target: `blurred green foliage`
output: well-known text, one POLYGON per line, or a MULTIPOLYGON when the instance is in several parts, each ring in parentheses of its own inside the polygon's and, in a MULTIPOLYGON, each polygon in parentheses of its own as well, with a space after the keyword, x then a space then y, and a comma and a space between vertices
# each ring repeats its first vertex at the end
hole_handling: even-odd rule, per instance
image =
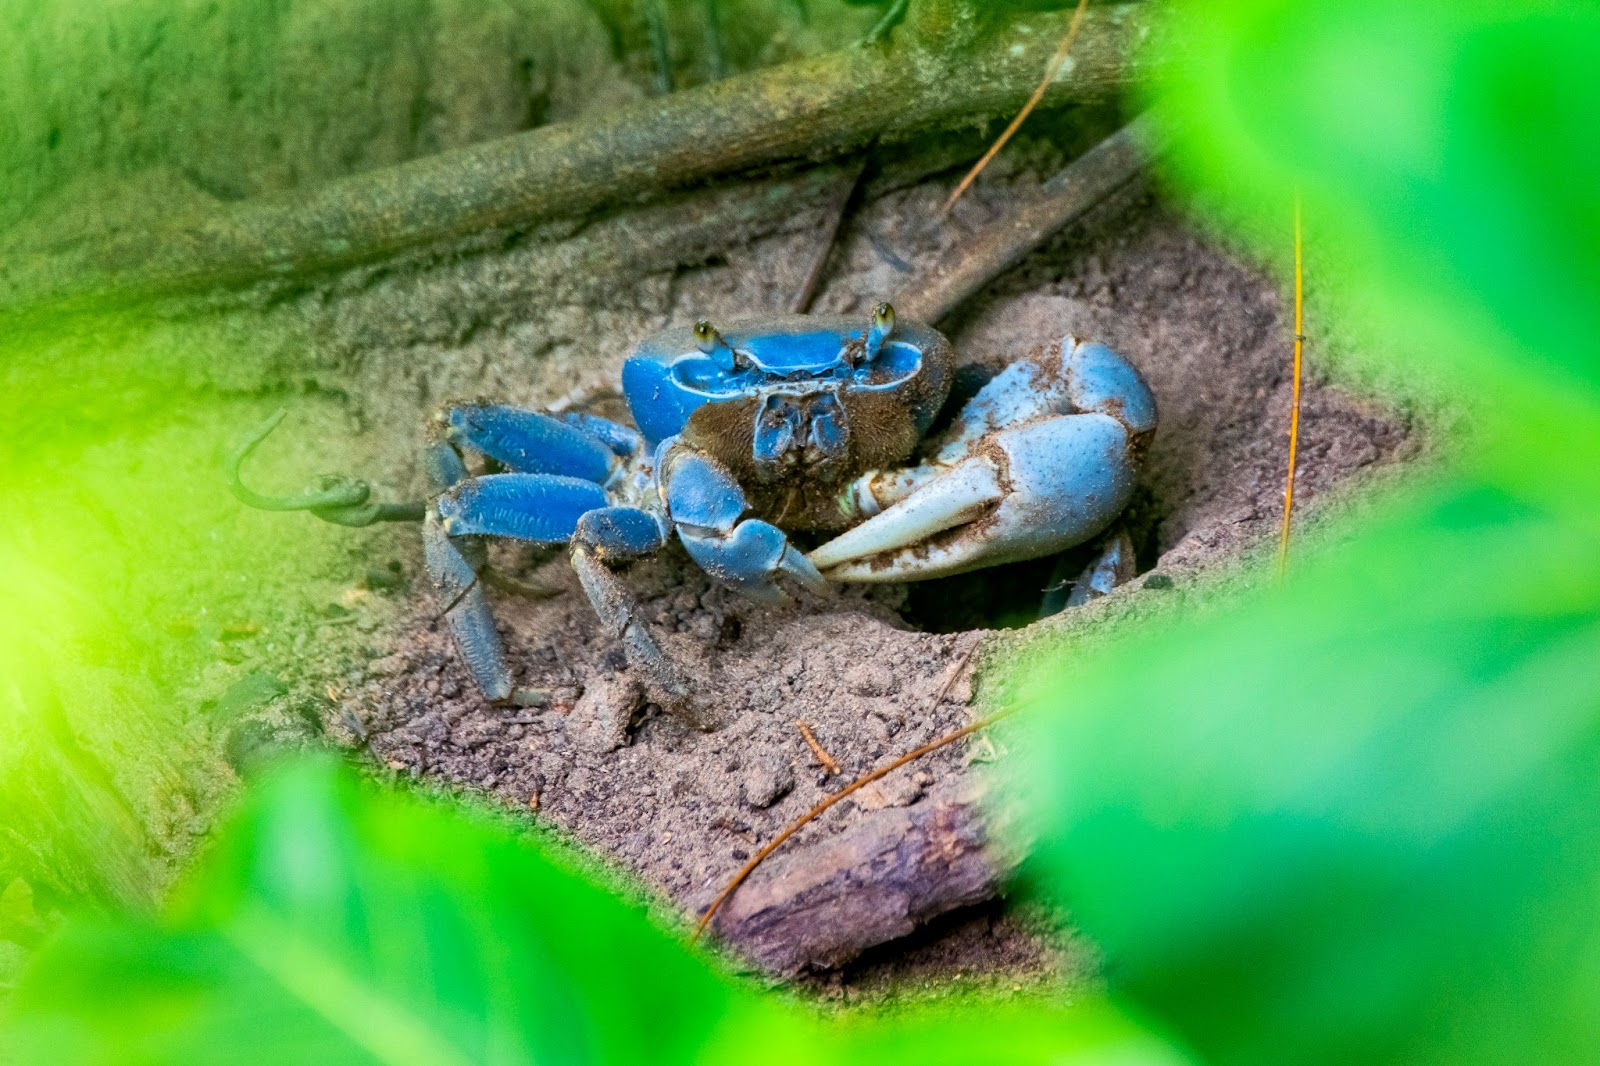
POLYGON ((173 1063, 189 1065, 299 1062, 439 1066, 491 1063, 892 1063, 1176 1066, 1185 1059, 1103 1006, 967 1007, 890 1018, 824 1022, 719 972, 555 845, 520 839, 488 817, 379 790, 327 761, 284 769, 264 783, 163 923, 74 924, 39 960, 12 1004, 10 1061, 20 1066, 173 1063))
POLYGON ((1600 490, 1600 470, 1590 459, 1600 421, 1600 298, 1600 202, 1593 193, 1600 157, 1593 116, 1600 111, 1600 81, 1592 76, 1600 40, 1600 8, 1575 0, 1424 2, 1244 0, 1226 5, 1183 0, 1165 30, 1179 57, 1147 91, 1176 120, 1171 180, 1217 203, 1224 222, 1268 257, 1287 260, 1292 202, 1300 194, 1312 240, 1311 283, 1334 276, 1351 302, 1341 309, 1370 339, 1367 360, 1401 358, 1400 376, 1440 378, 1471 409, 1488 452, 1480 471, 1557 505, 1600 490))
MULTIPOLYGON (((1600 382, 1599 203, 1600 9, 1573 2, 1254 0, 1225 5, 1177 3, 1168 35, 1182 53, 1150 93, 1177 123, 1170 181, 1203 199, 1269 258, 1286 254, 1293 197, 1302 194, 1312 234, 1311 276, 1327 276, 1385 371, 1435 379, 1471 416, 1468 454, 1339 546, 1296 556, 1291 581, 1194 623, 1139 633, 1038 683, 1047 711, 1021 723, 1040 844, 1032 873, 1108 950, 1113 988, 1214 1062, 1600 1062, 1600 674, 1600 382)), ((824 1024, 719 972, 548 845, 536 846, 477 816, 374 791, 321 764, 286 772, 258 794, 169 915, 74 922, 41 954, 12 1002, 7 1030, 18 1063, 690 1061, 1170 1062, 1177 1053, 1107 1006, 982 1005, 824 1024)), ((32 862, 23 848, 99 820, 120 830, 65 846, 92 882, 92 851, 146 847, 124 766, 58 764, 59 782, 24 761, 74 751, 82 702, 125 683, 172 584, 193 600, 225 595, 211 578, 164 563, 163 525, 203 531, 209 513, 185 480, 215 459, 209 422, 174 437, 158 400, 119 420, 115 377, 65 404, 13 386, 5 413, 28 427, 40 455, 0 475, 38 504, 0 537, 0 579, 21 598, 3 621, 7 752, 0 801, 33 818, 0 859, 32 862), (101 805, 52 822, 49 803, 99 773, 101 805), (85 665, 66 680, 42 662, 85 665), (51 431, 53 409, 83 417, 51 431)), ((153 897, 157 884, 59 886, 121 904, 153 897)), ((189 533, 175 556, 200 569, 234 556, 189 533)), ((8 365, 8 385, 46 380, 49 358, 8 365)), ((159 701, 147 691, 115 704, 146 713, 159 701)), ((36 920, 3 883, 8 913, 36 920)), ((182 726, 157 714, 152 732, 182 726)))
POLYGON ((1600 1061, 1600 729, 1600 367, 1595 338, 1600 335, 1600 144, 1592 134, 1600 96, 1600 8, 1578 3, 1255 2, 1183 5, 1168 31, 1187 54, 1153 94, 1178 124, 1171 180, 1199 192, 1269 256, 1288 254, 1293 197, 1304 193, 1311 277, 1331 275, 1374 353, 1444 382, 1473 425, 1466 456, 1339 547, 1297 559, 1288 583, 1204 624, 1137 636, 1096 661, 1066 664, 1039 686, 1049 712, 1027 743, 1042 837, 1036 874, 1107 948, 1117 986, 1175 1025, 1206 1059, 1227 1063, 1600 1061))
POLYGON ((1063 669, 1050 682, 1051 718, 1039 728, 1033 784, 1044 824, 1037 875, 1068 900, 1078 921, 1107 950, 1118 986, 1173 1023, 1214 1062, 1247 1063, 1594 1061, 1600 1047, 1600 919, 1592 907, 1600 881, 1600 673, 1600 578, 1593 531, 1489 488, 1454 481, 1433 487, 1364 532, 1355 546, 1303 561, 1287 588, 1211 623, 1135 640, 1108 658, 1063 669))
MULTIPOLYGON (((107 227, 138 226, 208 202, 291 192, 349 174, 543 125, 596 114, 651 94, 654 83, 642 6, 634 0, 133 0, 87 5, 80 0, 18 0, 0 7, 0 39, 7 43, 0 79, 0 228, 22 223, 27 249, 107 227)), ((835 0, 719 0, 721 54, 728 70, 740 70, 843 44, 870 25, 874 14, 835 0)), ((670 0, 665 6, 679 85, 702 82, 710 77, 705 5, 697 0, 670 0)))

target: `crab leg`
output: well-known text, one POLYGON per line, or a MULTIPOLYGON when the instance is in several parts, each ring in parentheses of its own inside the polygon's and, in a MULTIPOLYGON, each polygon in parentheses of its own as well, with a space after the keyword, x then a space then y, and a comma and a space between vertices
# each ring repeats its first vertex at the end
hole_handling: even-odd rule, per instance
POLYGON ((475 478, 465 477, 465 467, 449 446, 441 443, 428 451, 428 474, 435 483, 455 478, 457 482, 438 497, 425 519, 423 533, 424 560, 440 597, 441 607, 462 656, 483 694, 494 702, 512 697, 512 679, 479 576, 485 563, 481 536, 503 536, 549 544, 564 543, 571 538, 585 512, 606 506, 605 494, 597 485, 582 479, 535 474, 504 474, 475 478))
POLYGON ((574 425, 551 416, 498 404, 455 404, 440 411, 434 416, 445 440, 458 447, 481 453, 513 472, 562 475, 604 485, 617 463, 613 443, 592 433, 585 424, 574 425))
POLYGON ((654 553, 665 542, 661 524, 654 515, 636 507, 610 506, 603 490, 591 481, 560 475, 508 473, 466 479, 440 496, 426 528, 429 566, 442 596, 455 605, 447 612, 461 652, 480 686, 491 699, 506 699, 511 688, 496 632, 479 587, 465 588, 464 576, 473 572, 462 551, 478 536, 498 536, 545 544, 571 544, 571 562, 593 607, 603 624, 621 640, 633 664, 655 682, 666 703, 681 703, 689 689, 636 616, 636 600, 609 566, 654 553))
POLYGON ((568 412, 561 416, 561 421, 569 426, 598 440, 620 458, 627 458, 637 453, 644 443, 642 435, 635 429, 601 417, 581 412, 568 412))
POLYGON ((544 544, 563 544, 569 542, 583 514, 609 505, 603 489, 591 482, 578 478, 544 474, 506 473, 469 478, 439 497, 434 506, 447 535, 483 535, 504 537, 544 544))
POLYGON ((662 446, 661 481, 670 517, 686 550, 699 566, 717 580, 764 602, 783 602, 785 595, 776 582, 782 574, 819 593, 826 585, 819 571, 803 554, 789 544, 785 533, 761 519, 742 518, 749 505, 734 475, 712 457, 670 441, 662 446))
POLYGON ((664 543, 664 533, 655 516, 635 507, 609 507, 583 515, 572 539, 571 561, 586 594, 603 625, 622 642, 631 663, 654 682, 664 703, 681 706, 687 701, 689 687, 637 617, 637 600, 610 566, 657 552, 664 543))
POLYGON ((445 533, 437 516, 431 513, 424 519, 423 532, 424 561, 440 597, 441 613, 447 620, 459 652, 479 688, 487 699, 498 703, 509 699, 513 690, 512 679, 479 576, 481 564, 474 566, 457 542, 445 533))
POLYGON ((1014 364, 989 383, 963 408, 946 441, 921 468, 868 474, 854 486, 856 508, 873 517, 813 551, 809 559, 831 580, 872 582, 922 579, 1046 555, 1080 543, 1100 532, 1129 501, 1141 442, 1155 429, 1154 399, 1136 370, 1104 346, 1066 339, 1060 347, 1014 364))

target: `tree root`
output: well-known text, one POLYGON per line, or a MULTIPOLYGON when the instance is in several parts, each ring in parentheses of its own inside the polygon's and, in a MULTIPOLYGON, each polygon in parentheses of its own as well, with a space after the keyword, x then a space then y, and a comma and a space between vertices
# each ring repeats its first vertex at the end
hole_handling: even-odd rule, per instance
MULTIPOLYGON (((1065 25, 1066 15, 1040 14, 981 34, 964 46, 933 47, 909 34, 903 44, 846 49, 634 104, 592 121, 554 125, 339 180, 315 189, 187 216, 155 233, 134 232, 13 264, 0 276, 0 311, 80 302, 93 306, 336 270, 393 256, 405 250, 464 239, 487 229, 521 227, 552 218, 574 216, 710 178, 788 160, 823 157, 859 147, 875 138, 894 139, 1016 110, 1028 95, 1065 25)), ((1101 98, 1123 84, 1129 72, 1128 54, 1149 26, 1143 4, 1096 8, 1082 26, 1070 72, 1056 79, 1046 103, 1101 98)))
POLYGON ((909 318, 934 324, 1129 181, 1136 177, 1150 159, 1161 153, 1162 140, 1154 117, 1147 114, 1137 119, 1078 158, 1045 184, 1043 197, 991 225, 946 255, 940 265, 907 286, 892 302, 909 318))

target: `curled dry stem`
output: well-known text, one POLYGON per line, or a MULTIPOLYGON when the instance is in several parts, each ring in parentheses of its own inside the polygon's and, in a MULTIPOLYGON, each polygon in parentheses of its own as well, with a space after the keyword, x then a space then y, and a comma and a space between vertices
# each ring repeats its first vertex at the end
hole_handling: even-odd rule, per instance
MULTIPOLYGON (((698 941, 723 905, 764 861, 798 832, 843 799, 905 765, 995 724, 1013 713, 1016 708, 1008 708, 937 738, 858 778, 820 802, 778 834, 736 873, 706 908, 691 938, 691 943, 698 941)), ((939 706, 962 675, 982 642, 981 638, 973 641, 952 670, 929 706, 930 711, 939 706)))

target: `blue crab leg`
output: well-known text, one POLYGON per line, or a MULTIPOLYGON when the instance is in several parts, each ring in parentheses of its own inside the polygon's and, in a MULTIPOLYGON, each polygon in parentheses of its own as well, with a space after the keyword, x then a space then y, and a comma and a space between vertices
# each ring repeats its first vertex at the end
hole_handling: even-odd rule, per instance
POLYGON ((1081 606, 1107 595, 1136 576, 1137 561, 1131 540, 1125 530, 1105 540, 1096 556, 1074 577, 1068 575, 1062 562, 1057 564, 1052 584, 1046 589, 1038 613, 1039 618, 1047 618, 1071 607, 1081 606))
POLYGON ((763 520, 742 517, 748 508, 744 493, 730 471, 713 458, 683 446, 663 448, 662 483, 670 518, 691 558, 713 578, 761 601, 782 602, 786 597, 777 584, 778 575, 785 575, 817 593, 827 587, 820 573, 804 555, 789 544, 785 533, 763 520))
POLYGON ((619 458, 627 458, 637 453, 644 443, 642 435, 635 429, 601 417, 581 412, 568 412, 562 416, 562 422, 602 442, 619 458))
MULTIPOLYGON (((681 710, 686 707, 690 688, 637 617, 637 601, 610 566, 652 554, 664 544, 666 534, 656 516, 635 507, 613 506, 584 514, 572 539, 571 560, 581 584, 603 626, 621 641, 632 664, 654 682, 655 696, 665 704, 681 710)), ((694 722, 704 728, 708 723, 694 722)))
POLYGON ((809 559, 832 580, 865 582, 915 580, 1046 555, 1083 542, 1103 530, 1131 498, 1140 445, 1156 427, 1154 399, 1136 370, 1101 344, 1082 344, 1068 337, 1060 347, 1014 364, 983 388, 961 412, 946 441, 922 468, 868 475, 855 486, 857 507, 873 517, 813 551, 809 559))
POLYGON ((452 444, 487 456, 512 471, 521 473, 563 475, 604 485, 616 466, 616 456, 610 443, 578 427, 551 416, 503 405, 485 404, 456 404, 439 411, 435 417, 445 439, 452 444))
POLYGON ((442 609, 462 658, 484 697, 496 703, 511 698, 513 688, 511 675, 479 575, 479 568, 468 561, 457 542, 447 535, 436 515, 430 513, 423 522, 424 561, 438 592, 442 609))
POLYGON ((582 515, 608 505, 605 493, 596 483, 579 478, 545 474, 508 473, 469 478, 440 496, 435 505, 444 532, 450 536, 481 535, 505 537, 545 544, 565 544, 571 539, 582 515))
MULTIPOLYGON (((469 478, 439 497, 436 507, 445 542, 454 549, 456 537, 495 536, 547 544, 570 543, 572 564, 600 621, 621 640, 631 662, 655 683, 660 698, 669 705, 682 705, 689 689, 637 618, 635 599, 609 566, 656 552, 665 540, 659 519, 638 507, 610 506, 602 489, 590 481, 556 475, 511 473, 469 478)), ((462 652, 487 695, 497 677, 491 670, 500 645, 486 608, 478 608, 478 589, 471 589, 450 616, 462 652), (480 675, 476 661, 487 664, 480 675), (482 651, 492 645, 494 655, 482 651)), ((461 567, 471 570, 464 559, 458 564, 450 559, 435 572, 443 596, 461 567)))
POLYGON ((439 595, 442 609, 463 659, 481 691, 490 701, 504 701, 512 697, 512 679, 480 579, 485 560, 480 536, 493 535, 553 544, 570 540, 583 514, 607 503, 598 485, 581 479, 537 474, 503 474, 474 478, 465 476, 465 467, 449 445, 441 443, 430 449, 425 459, 430 481, 454 484, 439 496, 424 522, 423 541, 425 562, 439 595))
POLYGON ((1121 532, 1110 540, 1073 583, 1064 604, 1068 607, 1081 606, 1110 594, 1118 586, 1132 579, 1136 572, 1136 561, 1133 546, 1126 532, 1121 532))

